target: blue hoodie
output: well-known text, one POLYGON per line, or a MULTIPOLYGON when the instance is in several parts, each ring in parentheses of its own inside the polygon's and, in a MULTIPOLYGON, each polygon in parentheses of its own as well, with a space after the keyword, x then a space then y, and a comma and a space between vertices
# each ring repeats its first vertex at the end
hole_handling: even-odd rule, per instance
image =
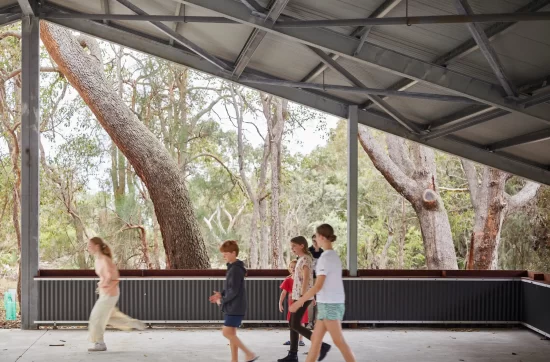
POLYGON ((222 312, 227 315, 233 315, 244 316, 247 309, 247 302, 245 284, 246 269, 243 262, 237 259, 234 263, 228 263, 227 266, 226 279, 223 287, 221 303, 222 312))

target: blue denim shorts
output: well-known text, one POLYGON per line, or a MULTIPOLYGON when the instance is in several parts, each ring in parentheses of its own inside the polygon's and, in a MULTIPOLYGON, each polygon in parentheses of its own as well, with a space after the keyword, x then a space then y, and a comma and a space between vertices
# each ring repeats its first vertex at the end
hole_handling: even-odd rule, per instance
POLYGON ((235 315, 224 315, 224 326, 237 328, 241 326, 242 321, 244 317, 245 316, 235 315))
POLYGON ((338 320, 342 321, 344 317, 345 309, 345 303, 317 303, 318 313, 317 320, 338 320))

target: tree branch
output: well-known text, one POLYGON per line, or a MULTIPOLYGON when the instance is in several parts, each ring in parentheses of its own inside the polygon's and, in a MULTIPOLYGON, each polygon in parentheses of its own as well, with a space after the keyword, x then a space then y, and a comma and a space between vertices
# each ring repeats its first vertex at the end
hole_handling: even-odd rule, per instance
MULTIPOLYGON (((4 81, 10 80, 11 79, 17 76, 21 73, 22 69, 21 68, 14 70, 5 76, 4 81)), ((61 72, 59 68, 55 67, 41 67, 40 70, 40 72, 56 72, 61 74, 61 72)))
POLYGON ((393 188, 411 202, 415 202, 418 197, 417 192, 418 184, 407 176, 390 158, 383 148, 373 136, 370 130, 365 125, 359 125, 359 140, 364 150, 368 154, 374 165, 381 173, 387 181, 391 184, 393 188))
POLYGON ((477 199, 479 191, 480 186, 476 169, 474 163, 468 160, 461 158, 462 167, 466 176, 470 191, 470 194, 472 205, 476 206, 479 200, 477 199))
POLYGON ((12 31, 8 31, 6 32, 0 33, 0 40, 2 40, 8 37, 14 37, 20 39, 22 38, 22 36, 21 32, 12 31))
POLYGON ((540 184, 534 182, 528 181, 522 189, 518 193, 513 196, 509 196, 507 193, 508 203, 508 212, 514 212, 523 207, 527 204, 534 198, 535 198, 540 187, 540 184))
POLYGON ((414 174, 415 168, 408 154, 407 150, 407 146, 404 139, 401 138, 388 133, 385 138, 388 149, 388 153, 391 159, 406 175, 410 177, 414 174))

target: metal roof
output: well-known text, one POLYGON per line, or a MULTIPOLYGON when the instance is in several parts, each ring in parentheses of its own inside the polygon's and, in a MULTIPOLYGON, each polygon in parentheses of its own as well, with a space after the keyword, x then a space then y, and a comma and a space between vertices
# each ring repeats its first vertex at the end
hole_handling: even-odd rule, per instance
MULTIPOLYGON (((20 12, 20 2, 24 13, 32 12, 46 20, 153 55, 157 56, 306 105, 339 117, 348 117, 348 105, 360 104, 359 122, 462 157, 550 185, 550 53, 550 0, 510 0, 494 1, 472 0, 134 0, 62 0, 42 1, 40 6, 32 8, 33 0, 0 0, 5 13, 20 12), (132 15, 132 19, 123 19, 119 15, 132 15), (402 92, 397 95, 386 90, 402 92)), ((14 15, 3 15, 2 23, 14 21, 14 15)))

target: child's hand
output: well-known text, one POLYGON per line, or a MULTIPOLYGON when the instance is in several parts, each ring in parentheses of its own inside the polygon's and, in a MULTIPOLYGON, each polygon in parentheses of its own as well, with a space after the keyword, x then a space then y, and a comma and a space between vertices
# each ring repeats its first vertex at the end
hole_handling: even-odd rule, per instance
POLYGON ((221 293, 214 291, 214 293, 211 297, 210 295, 209 301, 212 303, 216 303, 220 302, 221 298, 221 293))
POLYGON ((284 312, 284 308, 282 303, 279 303, 279 310, 282 314, 284 312))

